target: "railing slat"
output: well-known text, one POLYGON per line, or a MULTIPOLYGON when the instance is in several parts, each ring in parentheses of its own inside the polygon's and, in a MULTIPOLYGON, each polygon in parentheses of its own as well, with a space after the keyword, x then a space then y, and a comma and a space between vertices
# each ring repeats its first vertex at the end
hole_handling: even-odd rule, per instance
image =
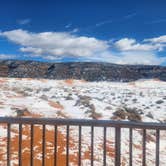
POLYGON ((103 140, 103 165, 106 166, 106 151, 107 153, 106 146, 106 140, 107 142, 106 137, 107 128, 105 126, 103 132, 104 132, 103 135, 104 135, 103 140))
POLYGON ((31 166, 33 166, 33 143, 34 139, 33 141, 34 137, 34 125, 32 123, 31 126, 30 133, 31 131, 30 135, 31 133, 31 141, 30 145, 31 143, 30 147, 31 145, 30 150, 30 162, 31 166))
POLYGON ((133 149, 132 147, 133 145, 133 131, 131 127, 129 130, 129 165, 132 166, 133 165, 132 163, 132 159, 133 157, 132 155, 133 151, 132 153, 133 149))
POLYGON ((69 164, 69 125, 67 125, 66 131, 67 129, 66 134, 66 166, 70 165, 69 164))
POLYGON ((10 166, 10 145, 11 131, 11 126, 9 122, 7 125, 7 166, 10 166))
POLYGON ((45 149, 45 132, 46 128, 45 130, 45 125, 43 125, 42 130, 42 166, 45 166, 45 156, 46 158, 45 149))
POLYGON ((22 124, 19 124, 19 166, 23 165, 22 164, 22 124))
POLYGON ((58 165, 57 164, 57 142, 58 134, 57 129, 57 125, 55 125, 54 130, 54 166, 58 165))
POLYGON ((115 166, 120 166, 121 164, 121 128, 120 127, 116 127, 115 130, 115 166))
POLYGON ((79 147, 78 160, 78 166, 81 166, 81 139, 82 135, 81 137, 82 133, 82 128, 80 124, 79 126, 79 138, 78 143, 79 141, 79 147))
POLYGON ((94 161, 93 163, 94 157, 94 126, 91 126, 91 166, 93 166, 93 165, 94 161))
POLYGON ((159 162, 160 157, 159 159, 160 153, 160 131, 158 128, 156 131, 156 166, 159 166, 160 160, 159 162))
POLYGON ((145 166, 146 166, 146 129, 143 129, 143 138, 142 142, 143 140, 143 145, 142 146, 143 152, 142 165, 145 166))

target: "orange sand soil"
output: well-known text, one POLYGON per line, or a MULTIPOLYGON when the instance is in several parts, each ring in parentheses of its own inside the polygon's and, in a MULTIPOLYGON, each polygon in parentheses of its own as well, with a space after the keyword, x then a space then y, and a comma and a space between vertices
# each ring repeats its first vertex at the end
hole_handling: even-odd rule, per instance
POLYGON ((64 82, 68 85, 73 85, 74 81, 73 79, 66 79, 64 82))
POLYGON ((7 82, 8 81, 4 79, 0 79, 0 84, 3 84, 7 82))
MULTIPOLYGON (((33 153, 33 162, 35 166, 39 166, 42 165, 42 159, 41 161, 42 155, 42 126, 36 125, 34 126, 33 153)), ((30 126, 28 125, 23 125, 22 128, 22 142, 21 147, 22 153, 22 165, 25 166, 29 166, 30 164, 30 145, 31 141, 30 132, 30 126)), ((54 165, 54 130, 46 130, 45 136, 45 140, 46 144, 45 145, 45 165, 50 166, 54 165)), ((60 166, 65 166, 66 164, 66 157, 65 153, 66 143, 66 136, 64 135, 59 131, 58 130, 57 143, 57 165, 60 166)), ((15 162, 14 166, 18 166, 18 159, 19 143, 18 127, 11 128, 11 133, 12 139, 11 137, 10 152, 10 157, 11 161, 15 160, 15 162)), ((76 152, 74 152, 71 154, 69 154, 69 162, 75 164, 73 165, 78 165, 78 150, 75 148, 78 148, 78 142, 73 140, 70 136, 69 141, 69 153, 71 149, 75 149, 76 152)), ((6 164, 7 152, 6 154, 7 140, 6 138, 1 138, 0 142, 4 142, 0 144, 0 161, 3 161, 3 165, 0 165, 1 166, 5 166, 6 164)), ((90 159, 90 150, 82 154, 82 159, 90 159)))
POLYGON ((64 108, 60 103, 52 101, 49 101, 49 105, 52 107, 53 107, 57 109, 63 110, 64 108))
POLYGON ((88 81, 81 79, 81 80, 67 79, 63 81, 65 82, 64 83, 68 85, 72 85, 77 81, 79 81, 81 83, 86 83, 88 81))

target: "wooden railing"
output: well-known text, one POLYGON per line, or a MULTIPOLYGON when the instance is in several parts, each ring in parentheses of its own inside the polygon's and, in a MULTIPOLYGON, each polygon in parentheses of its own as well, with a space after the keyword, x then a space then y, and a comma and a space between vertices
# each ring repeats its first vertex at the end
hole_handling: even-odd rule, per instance
POLYGON ((91 140, 90 151, 91 156, 90 159, 90 165, 93 166, 94 164, 94 127, 99 127, 103 128, 103 158, 102 165, 106 166, 107 156, 106 140, 107 138, 107 128, 110 127, 115 129, 115 166, 121 166, 121 140, 121 128, 129 128, 129 160, 128 162, 130 166, 134 165, 133 164, 133 130, 137 129, 141 129, 143 134, 142 135, 142 166, 146 166, 146 142, 147 130, 151 130, 151 129, 155 130, 156 134, 155 135, 156 139, 155 145, 156 143, 156 150, 154 151, 155 157, 155 165, 158 166, 160 165, 160 130, 166 130, 166 123, 142 123, 121 121, 101 120, 96 120, 74 119, 63 119, 41 118, 20 118, 0 117, 0 124, 6 124, 7 128, 7 166, 11 166, 11 145, 10 147, 11 139, 11 125, 15 124, 19 125, 18 131, 19 135, 18 162, 18 166, 24 166, 22 162, 22 125, 30 125, 30 139, 31 137, 30 146, 30 166, 34 165, 33 161, 34 145, 34 125, 42 125, 42 166, 46 166, 45 161, 45 155, 46 141, 45 137, 46 129, 46 125, 54 126, 54 164, 52 165, 57 166, 57 138, 58 126, 66 126, 66 165, 67 166, 69 165, 69 152, 70 126, 78 126, 78 165, 81 166, 81 158, 82 128, 84 126, 89 126, 91 130, 90 142, 91 140))

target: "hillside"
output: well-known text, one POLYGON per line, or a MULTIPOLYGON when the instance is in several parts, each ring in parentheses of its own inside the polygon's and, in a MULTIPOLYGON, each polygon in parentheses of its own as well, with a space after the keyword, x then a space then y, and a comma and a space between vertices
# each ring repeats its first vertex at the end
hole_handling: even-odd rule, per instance
MULTIPOLYGON (((109 82, 89 82, 81 80, 54 80, 42 79, 20 78, 0 78, 0 116, 25 117, 41 117, 64 118, 105 119, 124 120, 128 121, 151 122, 165 122, 166 112, 165 113, 166 103, 166 83, 158 80, 141 80, 134 82, 127 83, 109 82)), ((94 139, 95 143, 94 150, 94 166, 101 166, 103 154, 102 150, 103 144, 103 129, 98 127, 93 128, 95 132, 94 139)), ((90 147, 91 143, 90 134, 91 131, 89 127, 82 127, 82 165, 85 166, 90 165, 90 147)), ((70 126, 70 165, 74 166, 77 165, 78 159, 78 127, 70 126)), ((142 131, 136 128, 133 132, 133 158, 134 156, 133 165, 141 165, 142 160, 140 156, 142 155, 142 131)), ((66 127, 62 126, 58 126, 58 165, 65 166, 66 131, 66 127)), ((30 154, 29 150, 30 142, 30 126, 26 125, 23 125, 23 144, 22 146, 23 166, 29 166, 29 160, 30 154)), ((154 165, 155 161, 154 150, 155 152, 155 130, 147 130, 147 155, 146 159, 149 166, 154 165)), ((12 151, 11 162, 11 166, 18 165, 18 139, 18 125, 11 125, 11 147, 12 151)), ((46 165, 50 165, 53 161, 53 156, 54 152, 53 148, 54 144, 54 127, 47 125, 46 128, 46 136, 47 148, 46 165)), ((35 146, 34 161, 34 165, 41 165, 41 150, 42 127, 36 124, 35 129, 34 148, 35 146)), ((114 165, 115 148, 114 139, 114 129, 108 126, 107 131, 107 148, 109 149, 109 153, 107 153, 107 165, 112 166, 114 165)), ((129 145, 129 129, 122 129, 122 141, 121 145, 122 151, 122 162, 124 166, 129 165, 128 161, 129 145)), ((6 147, 6 137, 7 133, 5 125, 0 125, 0 165, 4 166, 6 159, 6 155, 5 151, 6 147)), ((160 166, 166 166, 165 153, 166 146, 165 141, 166 134, 165 131, 161 131, 160 136, 161 141, 160 154, 160 166)))
MULTIPOLYGON (((44 63, 32 61, 1 61, 0 64, 0 116, 25 117, 39 117, 88 119, 103 119, 120 120, 142 122, 166 122, 166 114, 165 110, 166 106, 166 73, 166 67, 156 66, 134 66, 118 65, 106 63, 44 63)), ((94 166, 102 166, 103 129, 96 127, 94 129, 95 133, 94 138, 95 143, 94 150, 94 166)), ((90 165, 90 127, 82 127, 82 166, 90 165)), ((70 165, 78 165, 78 127, 71 126, 70 131, 70 165)), ((58 149, 57 153, 58 157, 57 164, 62 166, 65 165, 66 130, 64 126, 58 126, 58 149)), ((133 156, 134 158, 133 165, 141 165, 142 143, 142 131, 136 128, 133 132, 134 141, 133 142, 133 156)), ((18 131, 19 133, 18 125, 11 125, 11 166, 18 166, 18 144, 19 140, 18 131)), ((29 148, 30 142, 30 126, 23 124, 23 142, 22 146, 23 166, 30 166, 29 160, 30 156, 29 148)), ((54 151, 54 127, 46 125, 46 136, 47 148, 46 165, 50 165, 53 161, 54 151)), ((34 156, 34 165, 41 165, 41 150, 42 129, 40 125, 35 125, 34 130, 35 133, 34 142, 35 151, 34 156)), ((112 166, 114 162, 115 152, 114 129, 108 126, 107 131, 108 136, 106 145, 109 150, 107 154, 107 165, 112 166)), ((155 159, 154 153, 155 149, 155 131, 150 129, 147 133, 147 165, 154 165, 155 159)), ((121 145, 122 151, 122 162, 124 166, 128 166, 129 140, 129 129, 122 129, 122 141, 121 145)), ((6 139, 7 131, 5 125, 0 125, 0 165, 4 166, 6 159, 6 139)), ((162 145, 160 149, 160 158, 164 160, 160 161, 160 166, 166 166, 166 161, 164 158, 166 146, 165 141, 166 133, 161 131, 160 136, 162 145)))
POLYGON ((88 81, 120 81, 125 82, 134 81, 140 79, 150 79, 154 78, 166 81, 166 67, 158 66, 135 65, 119 65, 107 63, 98 63, 86 62, 64 63, 45 63, 33 61, 13 61, 8 60, 4 61, 0 61, 0 76, 3 77, 7 77, 30 78, 39 78, 56 79, 60 80, 65 79, 82 79, 88 81))
POLYGON ((55 80, 41 79, 19 78, 0 78, 0 96, 1 94, 0 103, 0 116, 24 116, 24 114, 30 116, 31 114, 37 116, 65 118, 112 119, 130 120, 135 121, 158 122, 162 122, 166 121, 166 114, 165 110, 166 106, 166 83, 161 81, 153 80, 142 80, 134 82, 127 83, 109 82, 88 82, 80 80, 55 80), (119 114, 115 111, 119 110, 119 114))

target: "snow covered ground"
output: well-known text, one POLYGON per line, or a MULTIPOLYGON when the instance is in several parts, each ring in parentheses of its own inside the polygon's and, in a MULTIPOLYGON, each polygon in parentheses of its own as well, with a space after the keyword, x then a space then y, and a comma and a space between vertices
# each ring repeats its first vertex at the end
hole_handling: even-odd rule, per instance
MULTIPOLYGON (((127 83, 113 82, 86 82, 82 80, 56 80, 36 79, 0 78, 0 116, 25 117, 44 117, 67 118, 96 119, 130 120, 148 122, 166 122, 166 82, 155 80, 141 80, 134 82, 127 83)), ((95 166, 102 166, 103 146, 103 129, 95 127, 95 131, 94 142, 95 142, 94 153, 95 158, 94 163, 95 166)), ((133 148, 134 154, 134 166, 138 166, 141 165, 142 146, 142 131, 138 130, 134 130, 133 136, 134 138, 133 148)), ((83 130, 82 155, 83 160, 82 165, 90 165, 89 155, 90 157, 90 128, 84 126, 83 130)), ((70 154, 70 165, 77 165, 78 157, 77 159, 78 139, 78 127, 71 127, 70 132, 71 143, 70 154)), ((151 130, 147 133, 148 138, 147 143, 147 165, 149 166, 154 165, 155 157, 155 131, 151 130)), ((113 165, 114 157, 114 129, 108 127, 107 132, 107 148, 109 151, 107 154, 107 165, 109 166, 113 165)), ((128 160, 129 133, 128 129, 122 129, 122 161, 123 165, 128 166, 128 160)), ((6 156, 5 151, 5 136, 6 130, 5 126, 1 126, 0 133, 0 147, 1 151, 0 158, 0 166, 5 166, 5 160, 6 156)), ((59 127, 59 144, 64 145, 64 148, 58 146, 59 150, 58 152, 63 161, 65 147, 65 127, 59 127)), ((166 160, 164 156, 166 153, 166 142, 165 140, 166 134, 165 130, 161 134, 161 157, 160 165, 166 166, 166 160)), ((47 142, 50 147, 48 154, 48 164, 52 160, 49 154, 53 153, 52 131, 53 129, 47 126, 48 137, 50 137, 47 142)), ((18 126, 12 126, 12 141, 18 141, 18 126)), ((24 125, 25 132, 23 135, 23 139, 26 145, 30 138, 28 136, 26 129, 29 131, 29 127, 24 125)), ((13 166, 18 164, 16 151, 19 147, 15 147, 14 154, 11 161, 13 166)), ((41 161, 41 156, 39 153, 35 155, 36 163, 41 161)), ((41 141, 38 136, 36 148, 40 151, 39 144, 40 146, 41 141)), ((36 126, 38 130, 40 136, 40 127, 36 126)), ((28 166, 26 162, 23 165, 28 166)), ((26 153, 26 148, 23 149, 26 153)), ((61 164, 63 166, 62 161, 61 164)))

